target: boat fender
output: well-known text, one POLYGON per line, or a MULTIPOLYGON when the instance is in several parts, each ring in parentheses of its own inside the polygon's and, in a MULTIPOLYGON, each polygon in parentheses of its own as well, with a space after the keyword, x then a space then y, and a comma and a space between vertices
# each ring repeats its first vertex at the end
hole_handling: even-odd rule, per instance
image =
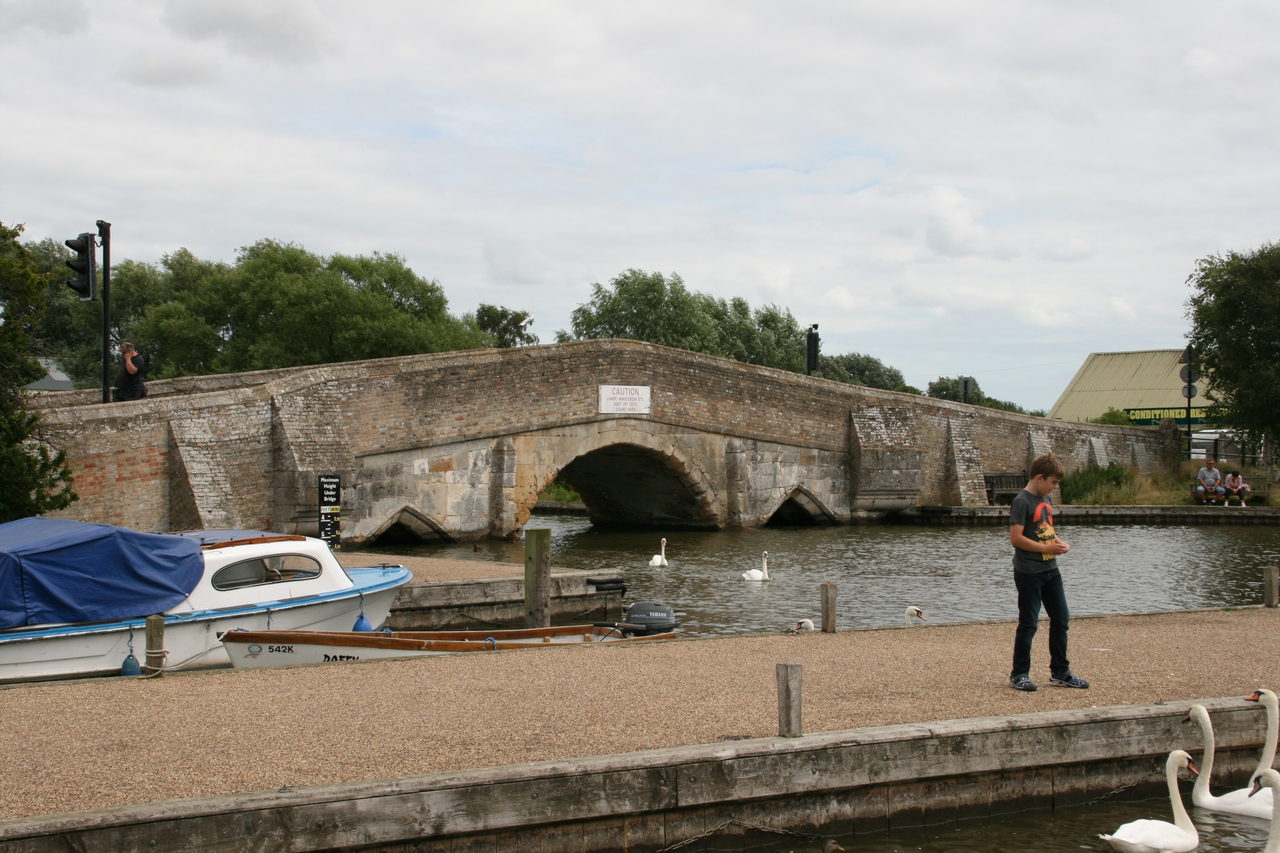
POLYGON ((361 611, 353 627, 353 631, 360 632, 369 632, 373 631, 373 626, 362 611, 361 611))
POLYGON ((124 660, 121 667, 121 676, 137 676, 141 675, 141 671, 139 662, 133 654, 129 653, 124 660))

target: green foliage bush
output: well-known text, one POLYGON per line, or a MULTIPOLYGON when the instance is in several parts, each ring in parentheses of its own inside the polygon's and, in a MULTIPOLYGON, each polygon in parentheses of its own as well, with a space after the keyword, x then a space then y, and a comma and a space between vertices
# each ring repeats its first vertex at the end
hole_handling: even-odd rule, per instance
POLYGON ((538 496, 540 500, 563 502, 581 502, 581 496, 564 480, 558 477, 538 496))
POLYGON ((1135 475, 1133 471, 1112 461, 1105 467, 1094 465, 1073 472, 1064 477, 1060 487, 1064 504, 1107 504, 1115 502, 1113 498, 1120 492, 1133 492, 1135 487, 1135 475))

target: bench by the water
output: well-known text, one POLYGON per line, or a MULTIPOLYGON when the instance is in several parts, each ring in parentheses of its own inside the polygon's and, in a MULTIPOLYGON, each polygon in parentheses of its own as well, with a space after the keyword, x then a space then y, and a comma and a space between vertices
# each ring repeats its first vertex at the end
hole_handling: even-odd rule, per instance
POLYGON ((1027 477, 1025 472, 984 472, 983 475, 988 502, 991 505, 1012 503, 1012 499, 1027 485, 1027 477))
MULTIPOLYGON (((1241 503, 1251 503, 1263 505, 1269 505, 1271 492, 1269 488, 1253 488, 1251 485, 1249 494, 1246 500, 1241 501, 1241 503)), ((1197 490, 1198 482, 1192 482, 1189 488, 1191 498, 1193 502, 1199 503, 1200 499, 1197 490)), ((1227 497, 1224 502, 1228 505, 1231 505, 1231 497, 1227 497)))

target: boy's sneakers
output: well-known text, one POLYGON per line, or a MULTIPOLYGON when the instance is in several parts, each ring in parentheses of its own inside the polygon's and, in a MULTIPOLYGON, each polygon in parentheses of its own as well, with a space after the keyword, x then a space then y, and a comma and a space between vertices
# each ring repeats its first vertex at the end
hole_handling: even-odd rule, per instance
POLYGON ((1069 688, 1084 689, 1090 688, 1089 682, 1082 679, 1069 672, 1062 675, 1052 675, 1050 681, 1053 684, 1069 688))
POLYGON ((1026 692, 1032 692, 1037 690, 1036 684, 1032 682, 1028 675, 1024 674, 1020 674, 1010 677, 1010 685, 1013 689, 1026 692))

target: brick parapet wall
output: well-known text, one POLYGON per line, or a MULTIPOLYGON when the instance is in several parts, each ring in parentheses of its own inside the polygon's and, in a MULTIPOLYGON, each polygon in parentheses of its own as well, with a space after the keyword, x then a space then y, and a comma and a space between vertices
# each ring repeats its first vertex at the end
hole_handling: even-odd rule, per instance
POLYGON ((314 496, 301 493, 320 471, 354 473, 363 458, 444 445, 480 441, 598 422, 597 385, 650 385, 653 408, 645 420, 685 430, 847 455, 855 462, 871 447, 890 468, 899 459, 915 460, 917 504, 942 503, 958 484, 947 474, 948 437, 963 436, 965 454, 984 470, 1022 471, 1038 446, 1054 449, 1071 471, 1103 457, 1149 470, 1169 455, 1169 437, 1154 429, 1098 426, 1046 420, 930 398, 853 386, 635 341, 594 340, 533 347, 442 353, 149 383, 147 400, 97 405, 77 391, 41 395, 38 404, 51 443, 67 449, 82 500, 62 514, 147 529, 190 526, 230 514, 232 523, 278 528, 314 496), (894 412, 908 412, 909 434, 894 435, 894 412), (850 414, 879 407, 880 416, 858 419, 850 414))

